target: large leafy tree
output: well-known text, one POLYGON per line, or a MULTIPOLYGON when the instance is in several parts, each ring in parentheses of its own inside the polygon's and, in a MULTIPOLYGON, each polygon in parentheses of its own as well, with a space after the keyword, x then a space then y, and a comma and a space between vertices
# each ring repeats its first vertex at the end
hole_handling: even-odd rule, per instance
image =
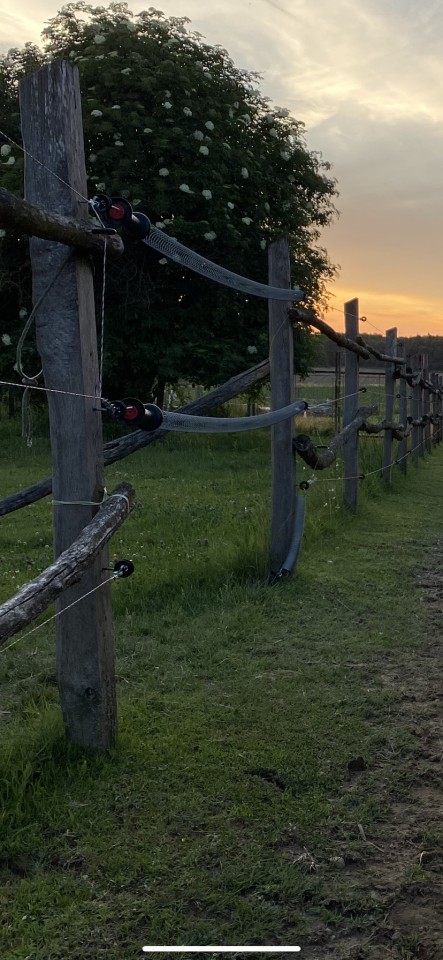
MULTIPOLYGON (((169 18, 152 8, 134 17, 124 3, 111 3, 108 8, 89 6, 81 2, 67 4, 45 29, 43 53, 28 45, 23 51, 12 51, 0 65, 0 94, 4 131, 16 140, 20 137, 16 87, 18 78, 49 59, 64 57, 79 67, 82 90, 86 155, 90 191, 123 195, 149 215, 153 223, 193 249, 235 271, 266 283, 268 244, 285 235, 290 240, 293 282, 306 291, 306 303, 318 305, 324 295, 324 285, 333 272, 325 250, 318 245, 320 231, 334 216, 335 183, 329 173, 329 165, 306 148, 302 125, 285 110, 273 108, 257 87, 257 76, 237 69, 225 50, 207 45, 200 35, 190 32, 185 18, 169 18)), ((106 341, 105 386, 108 394, 141 393, 144 399, 162 393, 162 384, 184 378, 210 386, 223 380, 267 355, 267 304, 228 290, 186 271, 139 244, 128 247, 123 258, 109 267, 106 300, 106 341)), ((18 149, 5 150, 0 171, 3 184, 19 191, 21 162, 18 149)), ((298 336, 300 363, 306 363, 308 337, 298 336)), ((17 237, 3 265, 17 257, 17 237)))

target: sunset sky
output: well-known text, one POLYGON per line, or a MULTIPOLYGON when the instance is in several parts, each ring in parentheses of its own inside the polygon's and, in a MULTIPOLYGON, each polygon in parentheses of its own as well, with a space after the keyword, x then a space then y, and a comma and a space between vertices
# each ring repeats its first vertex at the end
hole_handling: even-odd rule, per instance
MULTIPOLYGON (((443 216, 443 3, 439 0, 301 0, 166 0, 156 5, 167 15, 188 16, 194 29, 205 35, 207 42, 226 47, 237 66, 262 73, 261 91, 306 124, 307 147, 321 151, 338 181, 340 219, 324 233, 323 241, 333 262, 341 267, 332 291, 330 321, 340 328, 343 301, 358 295, 361 311, 377 329, 397 325, 401 335, 420 333, 443 334, 443 278, 440 233, 443 216)), ((0 0, 0 49, 5 50, 30 40, 38 43, 43 24, 62 6, 54 0, 22 0, 16 13, 11 3, 0 0)), ((129 5, 135 14, 147 6, 137 2, 129 5)))

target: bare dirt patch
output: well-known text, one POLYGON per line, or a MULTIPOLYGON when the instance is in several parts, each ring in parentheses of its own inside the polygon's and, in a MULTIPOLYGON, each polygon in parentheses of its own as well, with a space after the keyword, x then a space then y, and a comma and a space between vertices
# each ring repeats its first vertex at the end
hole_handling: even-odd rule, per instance
MULTIPOLYGON (((443 960, 443 790, 442 775, 443 751, 443 576, 437 572, 443 560, 443 542, 438 544, 427 571, 420 571, 417 580, 421 602, 426 605, 426 633, 418 650, 405 652, 403 659, 396 654, 371 664, 371 672, 376 667, 383 686, 400 696, 392 709, 392 721, 417 743, 416 749, 379 756, 380 792, 389 803, 389 812, 377 831, 363 845, 364 854, 351 859, 342 848, 337 883, 343 905, 343 924, 318 926, 304 942, 302 953, 303 960, 443 960), (351 903, 353 893, 362 906, 348 924, 346 916, 346 903, 351 903)), ((334 904, 334 898, 325 903, 326 908, 334 904)))

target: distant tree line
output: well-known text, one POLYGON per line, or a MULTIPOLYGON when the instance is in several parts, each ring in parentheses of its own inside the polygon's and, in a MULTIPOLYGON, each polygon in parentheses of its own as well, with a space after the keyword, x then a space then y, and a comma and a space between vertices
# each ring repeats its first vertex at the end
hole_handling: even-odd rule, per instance
MULTIPOLYGON (((404 343, 406 357, 422 354, 427 354, 430 371, 443 372, 443 336, 427 334, 410 337, 399 337, 399 342, 404 343)), ((316 357, 315 362, 316 366, 334 367, 337 352, 341 354, 343 364, 345 351, 338 348, 336 344, 325 336, 320 334, 314 337, 316 348, 316 357)), ((367 334, 364 329, 362 333, 368 344, 380 351, 385 350, 385 338, 378 334, 367 334)), ((385 365, 381 362, 372 357, 365 365, 373 369, 384 369, 385 365)), ((361 366, 365 366, 363 360, 361 366)))

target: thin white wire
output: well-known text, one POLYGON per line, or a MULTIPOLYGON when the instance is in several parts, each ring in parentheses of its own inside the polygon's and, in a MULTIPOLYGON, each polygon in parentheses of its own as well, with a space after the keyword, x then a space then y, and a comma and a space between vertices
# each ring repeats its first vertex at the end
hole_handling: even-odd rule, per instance
MULTIPOLYGON (((0 129, 0 135, 3 137, 20 150, 28 157, 40 166, 84 201, 90 206, 89 199, 86 197, 70 184, 62 178, 41 161, 33 155, 20 144, 12 139, 10 136, 0 129)), ((94 214, 101 224, 103 225, 101 220, 96 211, 94 209, 94 214)))
POLYGON ((0 135, 23 152, 23 154, 33 160, 33 162, 37 163, 51 175, 75 194, 84 202, 88 205, 89 210, 92 211, 95 218, 105 230, 107 229, 94 205, 90 201, 89 199, 82 194, 75 188, 52 170, 40 160, 34 156, 20 144, 15 141, 10 137, 4 131, 0 130, 0 135))
POLYGON ((383 469, 387 469, 392 466, 400 463, 422 446, 425 442, 425 437, 423 440, 413 448, 401 457, 396 459, 386 466, 387 467, 380 466, 376 469, 364 474, 346 477, 319 477, 315 476, 307 483, 320 482, 325 482, 334 483, 346 481, 346 480, 365 479, 370 476, 381 473, 383 469))
POLYGON ((107 584, 119 578, 118 573, 114 573, 112 577, 110 577, 77 599, 60 611, 56 613, 26 633, 18 637, 5 647, 0 647, 0 654, 4 653, 20 641, 25 639, 39 630, 60 616, 80 602, 107 584))
POLYGON ((87 395, 70 391, 66 391, 58 389, 42 387, 35 385, 26 385, 13 382, 0 380, 0 385, 16 387, 23 389, 30 389, 39 390, 48 393, 52 393, 97 400, 105 399, 94 395, 87 395))

